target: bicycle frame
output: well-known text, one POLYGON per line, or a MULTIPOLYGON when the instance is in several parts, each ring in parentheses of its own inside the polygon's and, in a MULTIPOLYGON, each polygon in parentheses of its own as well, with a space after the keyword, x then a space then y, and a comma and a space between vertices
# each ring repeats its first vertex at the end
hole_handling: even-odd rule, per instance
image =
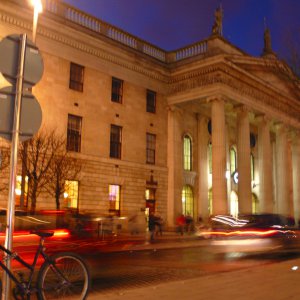
POLYGON ((10 279, 14 281, 17 286, 21 289, 24 294, 28 294, 32 291, 31 286, 33 279, 35 268, 37 264, 38 259, 41 254, 44 260, 50 261, 48 256, 44 251, 43 247, 44 241, 44 237, 41 237, 40 242, 36 251, 32 265, 23 260, 18 254, 7 249, 4 246, 0 245, 0 250, 6 253, 6 255, 3 260, 13 259, 20 263, 21 265, 25 267, 30 271, 28 281, 25 286, 24 283, 19 280, 13 273, 13 272, 8 269, 3 261, 0 260, 0 267, 7 273, 10 278, 10 279))

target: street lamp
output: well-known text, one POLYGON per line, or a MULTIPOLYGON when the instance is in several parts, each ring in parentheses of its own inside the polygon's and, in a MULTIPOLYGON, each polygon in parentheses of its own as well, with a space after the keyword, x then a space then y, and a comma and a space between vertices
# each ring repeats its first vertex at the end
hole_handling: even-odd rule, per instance
POLYGON ((32 35, 33 41, 35 44, 36 34, 38 19, 38 14, 42 12, 43 8, 41 0, 31 0, 31 4, 34 8, 33 25, 33 33, 32 35))

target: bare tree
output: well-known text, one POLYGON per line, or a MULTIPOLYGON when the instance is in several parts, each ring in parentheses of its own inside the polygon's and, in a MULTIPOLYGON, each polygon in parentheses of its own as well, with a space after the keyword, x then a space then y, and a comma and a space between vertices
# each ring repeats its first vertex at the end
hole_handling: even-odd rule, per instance
POLYGON ((56 201, 56 209, 60 209, 60 200, 64 193, 67 188, 68 190, 67 181, 77 180, 79 175, 82 168, 82 161, 73 156, 72 157, 72 153, 67 151, 66 143, 66 139, 61 139, 61 142, 52 160, 48 173, 48 177, 49 179, 46 188, 49 194, 54 196, 56 201))
POLYGON ((65 184, 67 180, 76 180, 81 170, 82 162, 67 151, 66 138, 62 135, 58 135, 55 130, 50 131, 42 130, 33 138, 25 143, 22 143, 20 150, 20 157, 22 161, 22 168, 28 179, 28 197, 31 201, 30 211, 34 213, 36 209, 37 198, 41 192, 46 192, 55 197, 56 204, 56 208, 60 209, 60 199, 64 192, 66 187, 65 184))
POLYGON ((35 137, 28 141, 27 141, 26 145, 27 149, 24 149, 25 143, 21 144, 19 153, 22 163, 24 169, 24 173, 28 176, 28 197, 31 201, 31 205, 30 209, 33 214, 36 209, 37 198, 40 193, 45 190, 48 183, 48 175, 49 169, 54 157, 58 147, 59 147, 57 140, 55 131, 45 132, 47 131, 43 130, 38 133, 35 137))
POLYGON ((2 182, 5 177, 2 174, 6 173, 8 167, 10 163, 10 147, 0 146, 0 175, 1 173, 0 180, 0 191, 7 190, 8 188, 8 184, 6 184, 3 182, 2 182))

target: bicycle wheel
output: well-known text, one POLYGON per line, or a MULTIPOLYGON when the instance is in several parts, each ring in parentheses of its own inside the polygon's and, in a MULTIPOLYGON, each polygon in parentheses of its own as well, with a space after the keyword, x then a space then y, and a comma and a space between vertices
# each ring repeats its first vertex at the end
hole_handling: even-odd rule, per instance
POLYGON ((45 262, 40 269, 37 280, 38 293, 38 297, 40 300, 59 299, 63 299, 82 300, 86 299, 90 283, 90 278, 88 268, 80 256, 74 253, 59 253, 50 258, 53 263, 45 262))

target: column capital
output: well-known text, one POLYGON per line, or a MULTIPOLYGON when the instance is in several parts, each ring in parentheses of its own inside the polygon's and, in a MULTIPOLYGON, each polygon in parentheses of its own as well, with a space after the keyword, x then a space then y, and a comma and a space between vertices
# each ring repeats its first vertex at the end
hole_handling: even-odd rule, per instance
POLYGON ((276 133, 284 132, 287 133, 288 131, 288 129, 286 125, 281 122, 278 122, 274 123, 274 128, 276 133))
POLYGON ((288 128, 287 131, 286 129, 288 137, 292 143, 297 142, 298 142, 298 141, 300 137, 300 131, 296 129, 292 128, 288 128))
POLYGON ((248 113, 250 112, 250 108, 243 104, 237 104, 239 105, 235 105, 233 108, 235 112, 240 113, 248 113))
POLYGON ((216 102, 225 102, 225 100, 226 100, 224 96, 218 95, 215 95, 207 97, 206 101, 207 103, 216 102))
POLYGON ((205 115, 198 113, 196 114, 196 118, 198 121, 202 120, 206 120, 208 122, 210 118, 205 115))
POLYGON ((268 124, 266 123, 270 124, 272 120, 270 117, 264 114, 259 114, 255 115, 255 120, 260 124, 268 124))
POLYGON ((179 113, 182 113, 182 110, 176 106, 174 105, 167 105, 167 110, 168 112, 177 113, 175 112, 179 113))

